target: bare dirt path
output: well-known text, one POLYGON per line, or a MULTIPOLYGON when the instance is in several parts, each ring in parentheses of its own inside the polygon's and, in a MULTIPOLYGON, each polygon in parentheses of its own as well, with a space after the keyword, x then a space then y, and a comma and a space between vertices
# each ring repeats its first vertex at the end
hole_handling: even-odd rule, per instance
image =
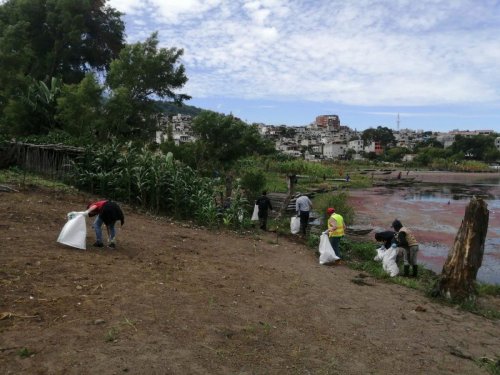
MULTIPOLYGON (((67 212, 84 209, 86 196, 40 191, 24 191, 17 193, 0 193, 0 319, 0 367, 3 374, 384 374, 488 374, 471 359, 500 357, 500 323, 430 301, 419 292, 369 277, 360 279, 359 273, 344 266, 320 266, 314 253, 303 245, 266 233, 240 235, 232 232, 211 231, 140 214, 125 207, 126 223, 118 235, 118 248, 114 250, 75 250, 55 243, 67 212)), ((92 244, 93 234, 89 225, 87 244, 92 244)))

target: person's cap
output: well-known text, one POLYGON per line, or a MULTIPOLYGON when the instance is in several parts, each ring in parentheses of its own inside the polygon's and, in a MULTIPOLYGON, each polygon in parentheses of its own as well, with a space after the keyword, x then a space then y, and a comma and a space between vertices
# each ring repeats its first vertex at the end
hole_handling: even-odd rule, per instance
POLYGON ((330 208, 327 208, 327 214, 330 215, 334 213, 335 211, 336 210, 332 207, 328 207, 330 208))
POLYGON ((398 229, 402 228, 403 225, 402 224, 398 219, 394 220, 391 226, 393 228, 397 230, 398 229))

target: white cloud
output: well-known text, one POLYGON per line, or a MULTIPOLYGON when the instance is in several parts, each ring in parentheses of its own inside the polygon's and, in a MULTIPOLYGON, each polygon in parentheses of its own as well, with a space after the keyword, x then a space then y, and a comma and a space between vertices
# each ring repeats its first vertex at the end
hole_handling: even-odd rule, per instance
POLYGON ((356 1, 334 0, 297 1, 275 0, 169 0, 123 1, 114 0, 109 4, 128 13, 127 33, 130 40, 141 40, 158 28, 162 44, 167 47, 175 46, 185 49, 184 61, 189 81, 184 91, 195 97, 210 97, 216 95, 231 97, 328 101, 361 105, 419 105, 449 103, 497 102, 500 98, 500 40, 496 37, 500 32, 500 3, 493 0, 478 1, 472 0, 362 0, 356 1))
POLYGON ((135 0, 108 0, 108 5, 119 10, 120 11, 126 13, 126 14, 135 12, 143 6, 144 4, 143 2, 135 0))

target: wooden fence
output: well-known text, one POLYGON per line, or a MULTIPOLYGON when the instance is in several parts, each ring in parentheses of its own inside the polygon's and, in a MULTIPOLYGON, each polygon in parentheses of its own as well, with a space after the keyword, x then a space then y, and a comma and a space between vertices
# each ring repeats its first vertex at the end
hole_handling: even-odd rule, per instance
POLYGON ((15 165, 24 170, 55 179, 64 179, 71 166, 71 161, 84 154, 84 149, 75 147, 53 144, 43 145, 39 145, 17 142, 11 142, 3 145, 0 149, 0 168, 4 168, 15 165))

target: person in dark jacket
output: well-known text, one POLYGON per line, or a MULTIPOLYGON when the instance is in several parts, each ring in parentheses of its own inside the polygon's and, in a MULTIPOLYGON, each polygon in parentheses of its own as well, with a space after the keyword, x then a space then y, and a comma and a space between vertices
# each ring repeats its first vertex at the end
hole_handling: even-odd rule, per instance
POLYGON ((260 229, 264 230, 265 231, 267 230, 267 226, 268 210, 273 210, 272 205, 270 200, 267 196, 267 192, 263 191, 261 196, 257 199, 255 204, 257 204, 258 208, 258 214, 260 225, 260 229))
POLYGON ((116 236, 115 225, 116 221, 120 221, 123 227, 124 221, 124 215, 119 205, 115 202, 108 200, 102 200, 88 204, 86 213, 87 213, 89 217, 97 216, 93 225, 96 235, 96 241, 92 246, 99 247, 104 247, 102 236, 102 224, 104 223, 107 229, 109 242, 108 243, 108 247, 112 248, 116 248, 116 236))
POLYGON ((385 249, 389 249, 391 246, 395 236, 396 232, 392 231, 384 231, 380 232, 376 232, 375 235, 375 240, 378 242, 383 242, 385 249))

